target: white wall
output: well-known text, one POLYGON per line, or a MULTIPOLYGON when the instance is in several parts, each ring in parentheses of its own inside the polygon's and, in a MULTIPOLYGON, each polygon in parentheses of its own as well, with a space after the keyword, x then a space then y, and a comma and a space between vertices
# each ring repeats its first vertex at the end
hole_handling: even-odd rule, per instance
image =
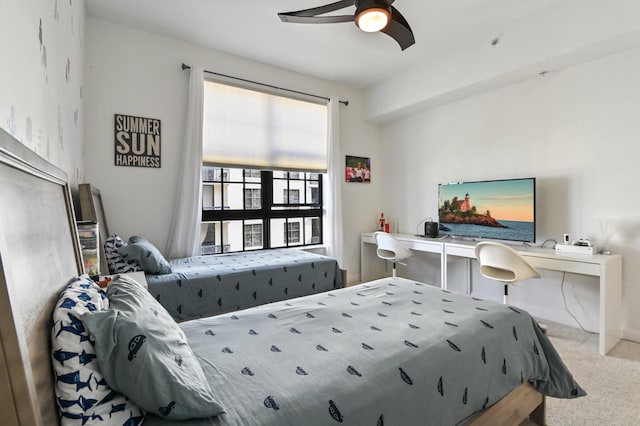
MULTIPOLYGON (((640 171, 638 167, 640 131, 640 49, 633 49, 597 60, 421 112, 387 123, 382 127, 383 195, 385 212, 398 217, 401 232, 414 233, 417 222, 428 216, 437 217, 437 185, 442 182, 535 176, 538 180, 537 193, 538 244, 548 239, 562 240, 562 233, 569 232, 574 238, 587 237, 599 242, 610 236, 609 249, 623 255, 623 332, 626 337, 640 341, 640 311, 636 308, 640 297, 639 275, 640 227, 640 171)), ((543 280, 529 282, 514 292, 513 302, 544 318, 576 325, 565 309, 561 290, 562 274, 545 270, 543 280)), ((569 308, 586 328, 596 331, 598 322, 598 288, 596 279, 567 274, 563 286, 569 308)), ((476 269, 472 279, 484 287, 476 269)), ((499 291, 493 295, 499 300, 499 291)))
POLYGON ((553 2, 538 13, 528 14, 501 25, 488 27, 484 38, 479 37, 465 46, 428 57, 416 66, 410 67, 367 90, 365 115, 367 119, 382 120, 402 117, 426 108, 461 99, 512 83, 523 81, 546 71, 558 70, 599 58, 609 53, 620 52, 640 43, 640 20, 634 18, 640 14, 640 2, 633 0, 565 0, 553 2))
POLYGON ((340 106, 342 154, 371 157, 375 179, 371 184, 343 184, 344 227, 345 233, 345 261, 343 267, 348 268, 348 281, 359 280, 360 233, 374 229, 380 208, 380 180, 375 178, 379 158, 378 133, 377 127, 363 122, 361 93, 352 89, 240 58, 208 50, 164 37, 139 31, 93 18, 87 18, 85 71, 86 75, 85 105, 86 179, 101 190, 111 233, 117 233, 125 239, 134 234, 143 235, 161 249, 165 248, 175 197, 187 98, 188 72, 181 69, 181 64, 200 64, 210 70, 270 84, 325 96, 336 95, 349 101, 349 107, 340 106), (161 141, 162 168, 158 169, 114 166, 114 117, 116 113, 160 119, 162 128, 161 141))
POLYGON ((0 50, 2 54, 2 65, 0 69, 0 126, 27 147, 66 172, 73 188, 84 180, 83 139, 83 77, 85 8, 83 1, 72 2, 41 0, 25 2, 21 0, 6 0, 0 4, 0 50))

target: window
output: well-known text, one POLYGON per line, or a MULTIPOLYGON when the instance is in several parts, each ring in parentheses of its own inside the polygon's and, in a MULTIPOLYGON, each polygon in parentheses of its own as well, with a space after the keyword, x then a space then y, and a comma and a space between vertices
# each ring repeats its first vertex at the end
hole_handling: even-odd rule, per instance
POLYGON ((284 203, 287 204, 298 204, 300 199, 300 190, 296 189, 284 189, 283 192, 284 203))
POLYGON ((260 209, 261 207, 260 188, 245 188, 245 209, 260 209))
POLYGON ((202 253, 215 253, 322 244, 323 216, 322 184, 327 167, 327 146, 328 112, 326 104, 291 98, 205 80, 204 100, 202 198, 202 253))
POLYGON ((277 171, 251 171, 244 169, 213 167, 203 167, 203 176, 210 176, 219 180, 203 181, 203 195, 202 226, 204 238, 202 245, 202 254, 212 254, 270 248, 298 246, 321 244, 323 210, 322 199, 322 174, 316 173, 277 171))
POLYGON ((296 244, 300 243, 300 222, 288 222, 286 225, 286 229, 284 237, 286 242, 289 244, 296 244))
POLYGON ((247 178, 251 178, 260 179, 260 170, 256 170, 249 169, 245 170, 244 171, 245 177, 247 178))
POLYGON ((312 244, 317 244, 321 242, 321 233, 320 220, 316 218, 312 218, 311 221, 311 239, 309 243, 312 244))
POLYGON ((215 243, 220 240, 220 233, 219 224, 213 223, 209 223, 207 224, 202 224, 202 232, 204 235, 203 241, 201 245, 201 254, 205 255, 210 254, 216 254, 229 252, 231 248, 229 244, 222 245, 215 243))
POLYGON ((257 249, 262 248, 263 235, 262 232, 262 223, 252 223, 244 225, 244 241, 245 249, 257 249))

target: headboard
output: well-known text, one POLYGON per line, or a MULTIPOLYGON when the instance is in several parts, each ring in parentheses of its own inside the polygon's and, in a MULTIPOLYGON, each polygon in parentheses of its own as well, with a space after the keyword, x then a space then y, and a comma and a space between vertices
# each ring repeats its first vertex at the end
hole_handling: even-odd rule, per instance
POLYGON ((50 335, 53 308, 61 290, 72 278, 82 273, 83 268, 70 191, 65 173, 32 152, 0 128, 0 402, 0 425, 59 425, 55 401, 50 349, 50 335))
POLYGON ((100 190, 91 185, 91 184, 79 184, 80 219, 84 221, 98 222, 99 232, 99 246, 100 268, 101 274, 109 274, 109 271, 104 250, 104 243, 109 236, 109 232, 105 214, 100 190))

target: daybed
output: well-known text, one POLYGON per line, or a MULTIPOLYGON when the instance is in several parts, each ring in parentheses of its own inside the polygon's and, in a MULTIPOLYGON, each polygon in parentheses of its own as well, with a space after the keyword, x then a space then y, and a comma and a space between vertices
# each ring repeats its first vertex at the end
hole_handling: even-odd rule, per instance
POLYGON ((170 260, 171 273, 158 275, 148 274, 146 278, 150 293, 167 309, 174 319, 183 320, 214 315, 296 297, 323 292, 343 287, 342 274, 335 259, 301 250, 288 248, 265 250, 252 252, 202 256, 170 260))
POLYGON ((452 424, 486 419, 497 405, 507 404, 509 411, 491 419, 496 424, 512 423, 524 406, 535 412, 541 425, 544 403, 540 392, 559 397, 575 397, 584 394, 528 313, 502 305, 444 291, 431 286, 402 279, 387 279, 179 324, 139 285, 126 277, 114 280, 105 294, 84 275, 69 192, 63 173, 38 158, 4 133, 0 133, 0 304, 2 348, 0 355, 1 424, 58 425, 57 404, 66 424, 170 424, 167 419, 216 414, 213 418, 188 420, 183 424, 241 425, 384 424, 401 425, 452 424), (54 395, 54 382, 78 397, 54 395), (59 347, 61 339, 78 345, 75 349, 59 347), (94 397, 84 392, 102 392, 103 397, 94 397), (141 407, 150 413, 143 417, 141 407))
POLYGON ((103 255, 106 259, 111 273, 117 273, 144 270, 149 291, 167 309, 174 319, 179 321, 213 315, 281 300, 337 289, 343 286, 343 274, 334 258, 294 248, 288 248, 203 256, 166 260, 150 242, 141 237, 133 236, 126 242, 109 232, 99 189, 84 183, 80 187, 80 208, 83 220, 99 222, 101 236, 106 243, 103 255), (121 257, 124 250, 127 258, 121 257))

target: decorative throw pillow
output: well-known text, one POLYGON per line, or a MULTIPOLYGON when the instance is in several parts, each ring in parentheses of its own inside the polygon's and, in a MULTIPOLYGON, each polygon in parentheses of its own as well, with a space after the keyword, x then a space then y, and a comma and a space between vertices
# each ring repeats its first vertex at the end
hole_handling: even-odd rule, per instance
POLYGON ((96 351, 101 370, 110 385, 127 396, 146 411, 174 420, 211 417, 223 412, 223 407, 216 399, 207 381, 202 368, 187 342, 184 333, 163 307, 142 287, 128 276, 120 275, 114 278, 107 290, 110 308, 100 311, 88 312, 82 317, 95 341, 96 351))
POLYGON ((106 239, 104 246, 106 260, 109 268, 110 274, 126 273, 139 271, 141 270, 133 260, 129 261, 125 259, 119 252, 118 249, 127 244, 117 235, 113 235, 106 239))
POLYGON ((137 236, 132 236, 129 240, 128 244, 121 246, 117 251, 128 261, 133 261, 143 269, 146 273, 153 274, 167 274, 172 272, 170 264, 153 244, 144 238, 137 236))
POLYGON ((100 371, 93 342, 81 318, 86 312, 96 312, 108 307, 108 300, 102 290, 86 274, 76 278, 62 291, 53 313, 52 344, 52 362, 55 374, 56 399, 61 415, 61 426, 73 425, 104 424, 138 424, 143 418, 144 414, 139 408, 124 396, 113 391, 108 385, 100 371))

